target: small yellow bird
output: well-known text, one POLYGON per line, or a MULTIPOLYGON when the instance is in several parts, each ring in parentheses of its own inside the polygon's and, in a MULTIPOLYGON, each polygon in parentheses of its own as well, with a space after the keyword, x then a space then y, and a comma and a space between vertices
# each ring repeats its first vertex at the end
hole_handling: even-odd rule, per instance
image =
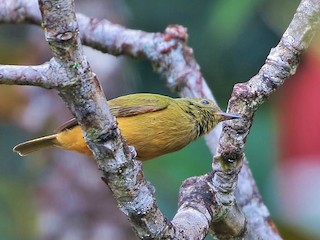
MULTIPOLYGON (((137 159, 142 160, 147 160, 172 152, 179 150, 202 135, 207 133, 215 127, 219 122, 227 120, 239 118, 239 115, 233 114, 229 114, 222 112, 216 104, 210 100, 198 98, 173 98, 166 96, 155 94, 147 94, 142 93, 123 96, 107 101, 111 111, 116 118, 119 128, 128 145, 134 146, 137 153, 137 159)), ((22 156, 49 146, 57 146, 67 150, 71 150, 92 156, 92 153, 85 143, 82 130, 75 119, 71 119, 70 121, 66 122, 60 130, 55 134, 35 139, 17 145, 12 149, 17 152, 22 156)))

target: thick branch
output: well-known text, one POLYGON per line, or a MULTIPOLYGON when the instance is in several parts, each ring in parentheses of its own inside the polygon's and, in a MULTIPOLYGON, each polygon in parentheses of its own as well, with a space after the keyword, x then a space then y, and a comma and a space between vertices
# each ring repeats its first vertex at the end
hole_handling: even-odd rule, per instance
MULTIPOLYGON (((220 199, 225 203, 229 202, 230 206, 235 204, 234 191, 236 186, 239 172, 242 166, 244 156, 243 152, 246 139, 253 121, 253 115, 260 105, 287 79, 294 74, 303 53, 308 47, 316 31, 319 27, 320 9, 320 2, 313 0, 303 0, 299 6, 293 19, 277 46, 272 50, 267 58, 266 62, 262 67, 258 74, 249 81, 245 83, 236 84, 229 102, 228 111, 239 113, 243 116, 238 120, 225 123, 223 129, 220 139, 218 150, 213 162, 213 169, 215 173, 213 181, 214 186, 220 199)), ((268 217, 269 215, 259 196, 259 204, 255 205, 253 210, 252 205, 257 199, 252 197, 257 190, 252 184, 251 186, 247 184, 242 184, 236 200, 241 203, 243 210, 248 218, 248 229, 247 234, 255 234, 250 238, 275 239, 276 230, 268 217), (256 231, 256 225, 265 222, 270 225, 269 230, 256 231), (250 217, 253 213, 257 213, 258 218, 254 218, 250 217), (249 186, 250 192, 246 191, 245 186, 249 186), (251 199, 251 201, 246 200, 251 199)), ((241 175, 248 179, 252 178, 250 172, 245 172, 241 175)))

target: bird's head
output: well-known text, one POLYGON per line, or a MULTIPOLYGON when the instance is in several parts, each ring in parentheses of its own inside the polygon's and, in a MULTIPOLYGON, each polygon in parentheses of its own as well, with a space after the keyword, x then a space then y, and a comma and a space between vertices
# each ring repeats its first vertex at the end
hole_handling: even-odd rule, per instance
POLYGON ((221 110, 212 100, 208 99, 193 99, 195 100, 194 103, 197 107, 197 108, 202 110, 208 113, 213 116, 214 116, 214 118, 217 123, 223 121, 227 120, 236 119, 240 118, 240 115, 231 113, 226 113, 222 111, 221 110))
POLYGON ((197 98, 186 98, 182 100, 186 103, 182 105, 185 112, 189 115, 192 122, 194 122, 196 131, 196 136, 198 137, 209 132, 211 130, 220 122, 227 120, 236 119, 241 117, 237 114, 233 114, 222 112, 220 108, 213 101, 209 99, 197 98))

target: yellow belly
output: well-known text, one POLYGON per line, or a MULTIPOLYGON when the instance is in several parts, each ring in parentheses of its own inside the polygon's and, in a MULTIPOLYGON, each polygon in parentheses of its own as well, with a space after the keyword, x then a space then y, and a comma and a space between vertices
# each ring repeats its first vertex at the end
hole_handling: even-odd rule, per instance
MULTIPOLYGON (((193 125, 187 117, 183 113, 166 109, 167 113, 165 116, 161 111, 148 113, 127 117, 118 117, 117 120, 119 128, 128 145, 134 146, 137 153, 137 159, 142 160, 147 160, 161 155, 179 150, 191 142, 194 138, 194 131, 193 125)), ((62 132, 57 135, 57 139, 63 149, 71 150, 90 155, 92 154, 88 148, 83 138, 81 127, 77 126, 73 128, 62 132)))
POLYGON ((65 130, 57 135, 56 138, 59 145, 56 145, 66 150, 70 150, 79 152, 80 153, 88 155, 92 155, 91 151, 87 146, 83 137, 82 130, 79 125, 75 127, 70 129, 65 130))

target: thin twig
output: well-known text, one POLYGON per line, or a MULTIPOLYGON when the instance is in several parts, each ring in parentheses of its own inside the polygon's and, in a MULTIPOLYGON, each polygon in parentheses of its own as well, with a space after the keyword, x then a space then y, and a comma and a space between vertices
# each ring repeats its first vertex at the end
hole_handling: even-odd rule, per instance
POLYGON ((38 86, 49 89, 56 87, 58 87, 54 79, 50 78, 52 74, 52 70, 49 63, 46 63, 41 65, 35 66, 27 66, 5 65, 0 65, 0 80, 1 84, 14 85, 27 85, 38 86))

